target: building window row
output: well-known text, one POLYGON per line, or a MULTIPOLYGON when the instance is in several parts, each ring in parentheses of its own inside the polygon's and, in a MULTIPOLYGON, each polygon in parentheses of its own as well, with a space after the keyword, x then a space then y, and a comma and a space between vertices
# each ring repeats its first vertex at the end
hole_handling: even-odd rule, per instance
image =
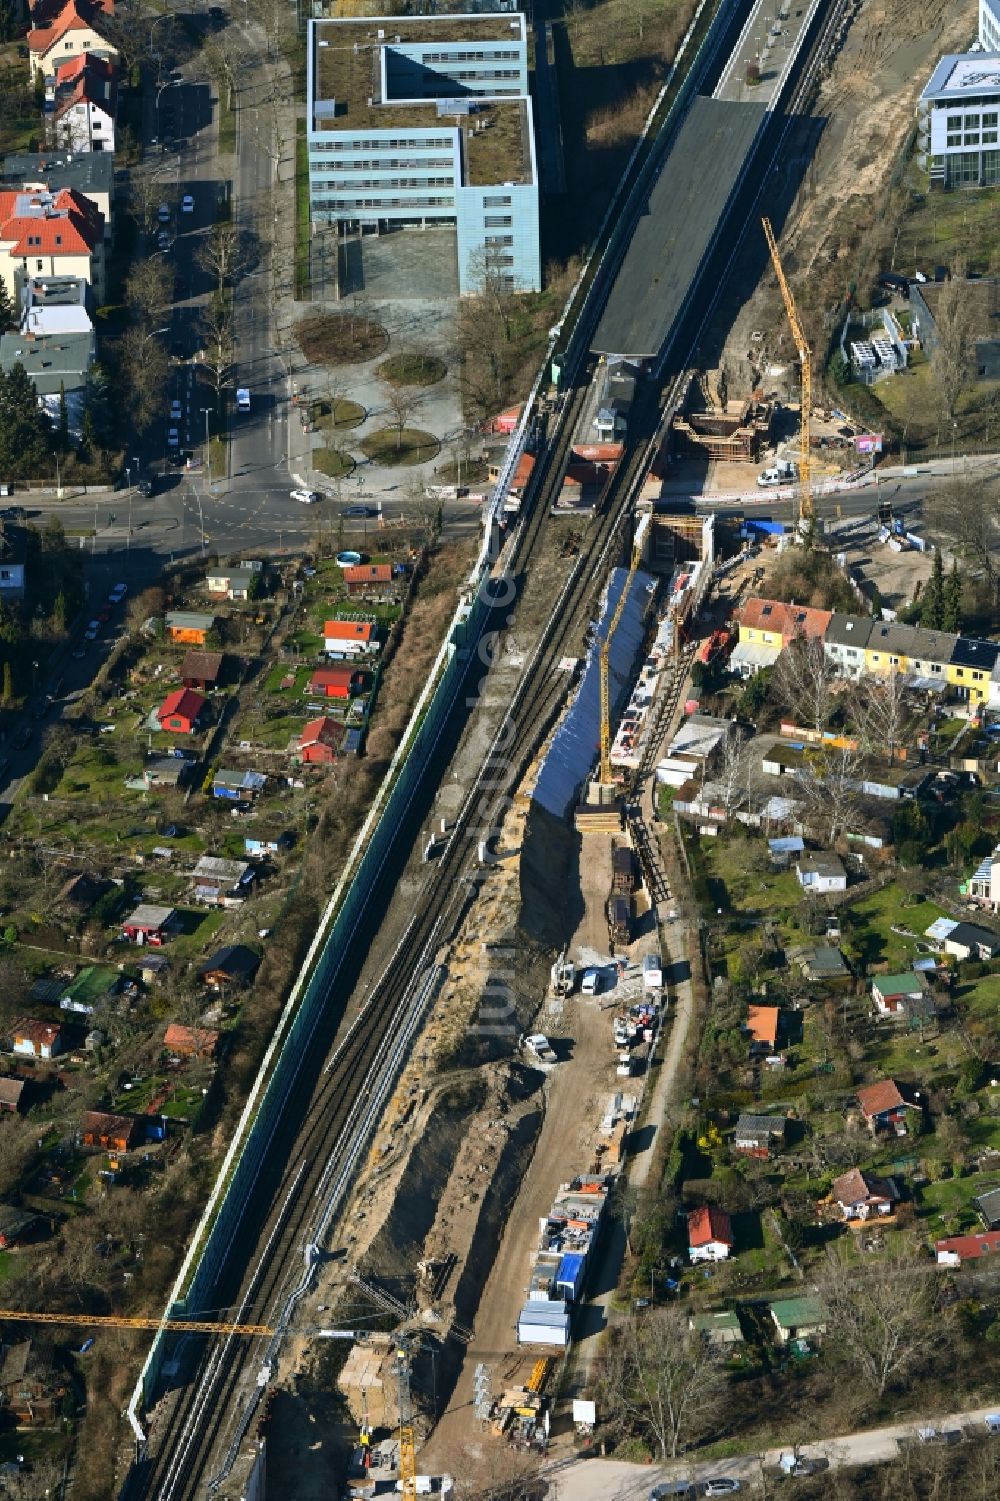
POLYGON ((380 151, 398 149, 440 149, 448 143, 438 135, 428 138, 407 136, 400 138, 370 139, 365 138, 351 139, 335 139, 331 141, 311 141, 310 150, 316 152, 338 152, 368 150, 380 151))
POLYGON ((367 208, 382 210, 393 208, 411 208, 422 210, 432 207, 454 207, 453 197, 431 197, 424 198, 387 198, 381 197, 358 199, 316 200, 317 206, 328 211, 342 213, 346 211, 367 208))
POLYGON ((512 199, 510 195, 486 195, 483 200, 484 208, 509 207, 512 203, 512 199))
POLYGON ((337 179, 318 179, 314 184, 317 191, 349 191, 395 189, 401 188, 422 189, 434 187, 454 187, 454 176, 408 178, 362 179, 346 183, 337 179))
POLYGON ((498 246, 508 246, 513 245, 514 239, 513 235, 493 235, 487 234, 484 238, 487 247, 498 246))
POLYGON ((497 228, 505 228, 512 227, 513 220, 511 215, 486 215, 484 219, 484 226, 486 229, 497 228))
POLYGON ((434 63, 449 64, 453 62, 501 61, 519 57, 520 45, 504 49, 468 51, 467 50, 446 52, 430 51, 422 53, 420 60, 424 63, 434 63))
POLYGON ((337 171, 421 170, 425 171, 437 168, 453 168, 454 158, 450 156, 438 158, 384 158, 374 157, 361 159, 338 161, 336 165, 337 171))

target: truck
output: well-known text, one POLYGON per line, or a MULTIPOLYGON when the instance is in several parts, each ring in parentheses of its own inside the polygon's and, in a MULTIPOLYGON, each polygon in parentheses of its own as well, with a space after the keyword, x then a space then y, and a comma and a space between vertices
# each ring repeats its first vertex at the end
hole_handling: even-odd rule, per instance
POLYGON ((789 460, 778 460, 774 465, 767 468, 757 477, 757 485, 761 488, 768 488, 793 482, 795 478, 795 465, 789 460))
POLYGON ((646 990, 658 990, 663 988, 663 971, 661 957, 659 953, 644 955, 642 962, 643 985, 646 990))
POLYGON ((525 1045, 541 1064, 551 1066, 557 1062, 557 1057, 547 1037, 543 1034, 533 1034, 525 1037, 525 1045))

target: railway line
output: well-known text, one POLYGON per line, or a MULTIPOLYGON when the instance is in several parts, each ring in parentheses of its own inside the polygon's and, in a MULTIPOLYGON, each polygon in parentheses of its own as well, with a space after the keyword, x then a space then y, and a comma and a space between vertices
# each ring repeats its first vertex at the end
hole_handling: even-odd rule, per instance
MULTIPOLYGON (((672 353, 675 373, 661 395, 649 384, 636 406, 629 443, 605 500, 505 712, 498 733, 469 790, 444 849, 427 871, 424 887, 394 957, 370 991, 346 1037, 322 1068, 300 1077, 306 1105, 283 1112, 270 1145, 269 1161, 283 1165, 262 1177, 247 1205, 219 1300, 232 1308, 234 1321, 285 1327, 309 1278, 311 1259, 346 1195, 358 1162, 435 992, 439 951, 456 932, 476 891, 471 875, 479 839, 491 828, 502 804, 522 779, 565 699, 568 677, 557 669, 560 657, 577 653, 607 571, 622 556, 632 501, 690 376, 686 363, 714 309, 723 273, 694 330, 687 329, 672 353)), ((210 1494, 250 1417, 261 1388, 255 1378, 263 1359, 258 1341, 230 1335, 199 1341, 196 1354, 179 1324, 172 1354, 191 1371, 163 1422, 151 1430, 147 1452, 131 1471, 122 1497, 182 1501, 210 1494)), ((518 588, 539 553, 589 383, 581 357, 549 443, 540 456, 522 517, 495 570, 499 586, 456 693, 456 707, 491 661, 518 588)), ((824 23, 793 93, 789 116, 805 105, 842 0, 824 23)), ((278 1332, 263 1358, 267 1364, 276 1357, 283 1336, 278 1332)), ((755 193, 743 217, 744 230, 758 198, 755 193)), ((728 258, 731 265, 743 239, 739 233, 728 258)), ((780 149, 788 124, 771 153, 780 149)))

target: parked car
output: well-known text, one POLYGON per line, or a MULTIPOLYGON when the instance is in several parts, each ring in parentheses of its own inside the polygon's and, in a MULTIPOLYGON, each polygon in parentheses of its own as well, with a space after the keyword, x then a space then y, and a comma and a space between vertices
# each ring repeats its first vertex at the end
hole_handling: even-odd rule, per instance
POLYGON ((164 203, 158 207, 157 214, 158 223, 165 224, 169 222, 171 215, 170 206, 164 203))
POLYGON ((128 591, 125 583, 121 582, 115 584, 109 593, 109 601, 113 604, 119 604, 126 596, 128 591))
POLYGON ((95 641, 100 634, 101 624, 99 620, 95 619, 89 622, 84 634, 84 641, 95 641))
POLYGON ((702 1493, 706 1496, 720 1496, 733 1494, 741 1490, 741 1483, 738 1479, 729 1477, 718 1477, 705 1480, 702 1493))
POLYGON ((167 445, 175 448, 179 446, 179 433, 177 427, 171 425, 167 432, 167 445))
POLYGON ((180 422, 183 414, 183 408, 180 400, 175 399, 170 402, 170 420, 174 422, 180 422))
POLYGON ((190 194, 185 194, 181 200, 181 211, 184 213, 193 213, 194 209, 194 197, 190 194))

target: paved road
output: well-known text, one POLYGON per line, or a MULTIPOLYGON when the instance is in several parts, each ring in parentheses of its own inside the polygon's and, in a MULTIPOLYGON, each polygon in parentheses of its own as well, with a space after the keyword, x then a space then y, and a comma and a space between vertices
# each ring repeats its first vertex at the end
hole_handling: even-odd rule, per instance
POLYGON ((652 1487, 667 1480, 686 1479, 697 1485, 712 1477, 734 1477, 747 1489, 760 1485, 765 1475, 777 1476, 782 1456, 795 1456, 817 1463, 817 1469, 849 1467, 889 1462, 900 1454, 900 1443, 919 1442, 917 1431, 921 1426, 933 1427, 940 1433, 983 1432, 987 1415, 1000 1411, 1000 1400, 997 1405, 846 1434, 832 1439, 795 1445, 791 1439, 783 1446, 712 1462, 675 1461, 664 1465, 642 1465, 595 1458, 552 1467, 546 1474, 556 1501, 645 1501, 652 1487))

